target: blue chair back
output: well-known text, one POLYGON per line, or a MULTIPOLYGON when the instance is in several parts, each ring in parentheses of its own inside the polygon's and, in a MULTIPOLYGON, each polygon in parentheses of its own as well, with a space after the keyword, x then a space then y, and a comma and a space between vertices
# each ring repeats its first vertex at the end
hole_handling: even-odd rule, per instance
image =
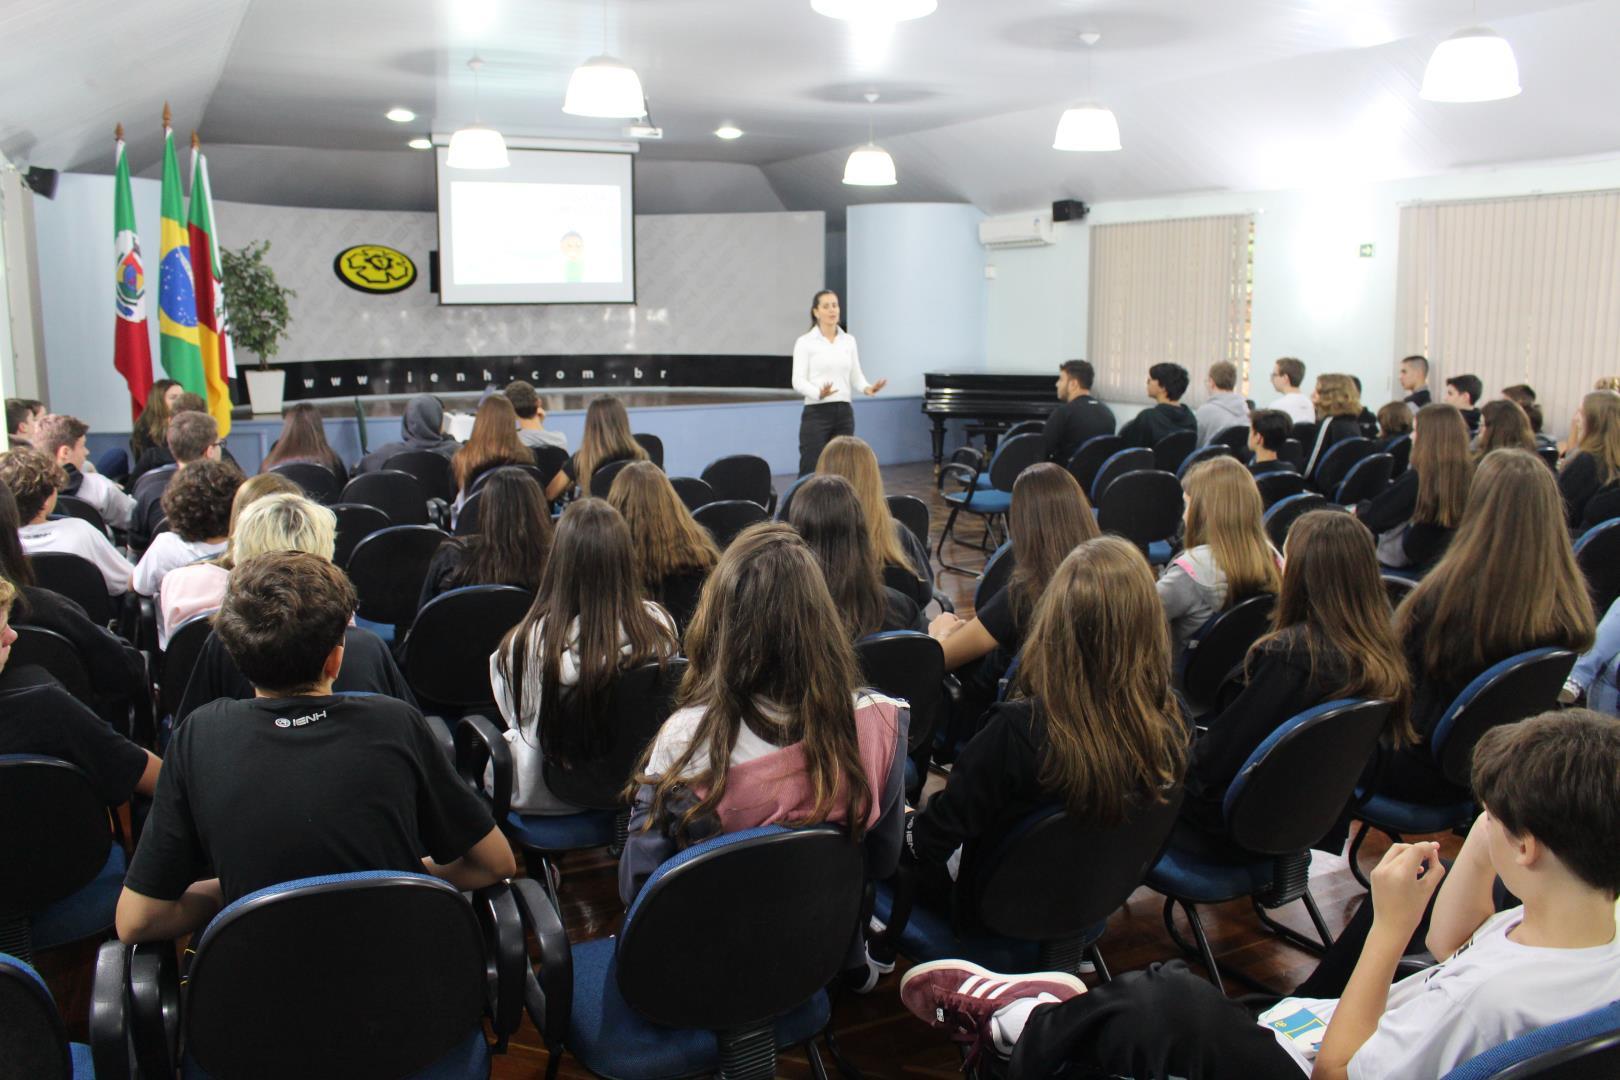
POLYGON ((930 533, 930 515, 928 505, 919 498, 911 495, 888 495, 886 502, 892 516, 912 533, 926 551, 930 533))
POLYGON ((1389 454, 1392 459, 1392 477, 1397 477, 1404 473, 1409 465, 1412 439, 1409 432, 1390 440, 1384 447, 1384 452, 1389 454))
POLYGON ((27 953, 26 943, 9 940, 19 929, 17 921, 79 891, 99 874, 106 863, 113 842, 108 811, 82 770, 66 761, 41 755, 0 754, 0 865, 6 868, 0 879, 0 925, 8 940, 0 944, 12 953, 27 953))
POLYGON ((346 570, 359 596, 359 617, 375 622, 408 625, 415 616, 417 603, 434 553, 447 538, 446 534, 432 526, 398 525, 375 532, 361 540, 352 551, 346 570))
MULTIPOLYGON (((779 500, 775 515, 775 520, 783 522, 787 521, 791 503, 796 493, 803 484, 818 474, 811 472, 796 478, 779 500)), ((689 509, 697 509, 689 506, 689 509)), ((712 499, 707 501, 716 501, 712 499)))
POLYGON ((91 709, 96 708, 96 698, 92 688, 90 674, 85 658, 73 643, 54 630, 16 622, 11 627, 17 634, 8 663, 11 667, 37 666, 51 675, 76 699, 91 709))
POLYGON ((1106 461, 1115 453, 1128 448, 1122 437, 1112 434, 1092 436, 1082 443, 1068 460, 1067 467, 1085 492, 1092 492, 1098 472, 1106 461))
POLYGON ((1430 737, 1431 751, 1447 780, 1461 788, 1469 787, 1473 751, 1480 738, 1492 727, 1513 723, 1557 707, 1557 697, 1575 662, 1575 654, 1567 649, 1539 648, 1505 659, 1482 672, 1463 689, 1437 722, 1430 737))
POLYGON ((1213 442, 1188 453, 1174 471, 1178 480, 1183 478, 1191 469, 1204 462, 1222 457, 1233 457, 1237 456, 1231 449, 1223 444, 1213 442))
POLYGON ((1244 423, 1223 429, 1212 437, 1211 444, 1225 445, 1238 460, 1247 461, 1250 455, 1249 445, 1250 427, 1244 423))
POLYGON ((1269 539, 1280 552, 1284 547, 1288 531, 1295 519, 1311 511, 1331 508, 1325 496, 1311 492, 1303 492, 1282 499, 1264 512, 1263 520, 1269 539))
POLYGON ((1152 451, 1137 446, 1120 450, 1109 456, 1099 467, 1087 495, 1094 506, 1100 506, 1103 496, 1115 480, 1129 472, 1155 469, 1155 459, 1152 451))
POLYGON ((447 590, 424 605, 403 644, 401 668, 414 693, 425 703, 463 710, 493 703, 488 661, 508 631, 521 621, 535 598, 530 590, 508 585, 476 585, 447 590))
POLYGON ((1303 851, 1329 832, 1349 803, 1359 778, 1374 754, 1392 707, 1387 701, 1341 700, 1328 702, 1295 715, 1278 727, 1251 753, 1224 795, 1223 812, 1231 839, 1242 849, 1265 855, 1283 855, 1303 851))
MULTIPOLYGON (((619 673, 589 727, 597 741, 591 760, 564 764, 553 755, 543 755, 542 768, 546 788, 560 800, 584 809, 627 810, 625 792, 646 749, 674 709, 675 694, 688 665, 681 657, 661 664, 653 662, 619 673)), ((579 701, 566 691, 560 703, 563 709, 578 708, 579 701)))
POLYGON ((1261 495, 1264 506, 1268 509, 1288 497, 1304 493, 1308 490, 1308 483, 1304 477, 1296 472, 1281 469, 1260 474, 1256 478, 1256 483, 1261 495))
POLYGON ((1182 430, 1166 436, 1154 445, 1155 468, 1175 475, 1186 457, 1193 452, 1197 442, 1196 431, 1182 430))
POLYGON ((836 826, 823 825, 797 829, 769 826, 724 835, 687 848, 655 870, 626 914, 616 953, 617 984, 629 1007, 653 1022, 670 1027, 725 1031, 752 1028, 795 1009, 821 991, 840 972, 859 925, 864 891, 864 850, 836 826))
POLYGON ((921 632, 901 630, 867 635, 856 642, 855 651, 866 685, 886 695, 904 700, 910 704, 909 749, 914 751, 928 743, 935 729, 944 717, 946 705, 943 651, 938 641, 921 632))
POLYGON ((1370 453, 1353 464, 1337 488, 1333 501, 1341 505, 1350 506, 1378 495, 1387 487, 1393 474, 1394 457, 1386 453, 1370 453))
POLYGON ((1376 448, 1372 440, 1359 436, 1342 439, 1329 447, 1317 463, 1313 480, 1319 490, 1325 493, 1335 492, 1350 470, 1358 461, 1374 452, 1376 448))
POLYGON ((1460 1064, 1445 1074, 1443 1080, 1606 1080, 1620 1075, 1620 1000, 1507 1041, 1460 1064))
POLYGON ((1581 536, 1574 546, 1576 559, 1587 581, 1596 612, 1601 616, 1620 596, 1620 519, 1614 519, 1595 526, 1581 536))
POLYGON ((1182 685, 1189 702, 1206 705, 1213 703, 1222 684, 1242 663, 1251 645, 1269 630, 1276 599, 1275 595, 1263 594, 1250 597, 1217 614, 1195 633, 1186 646, 1182 685))
POLYGON ((427 524, 429 520, 427 505, 428 494, 419 480, 411 474, 400 470, 383 469, 357 475, 345 485, 337 501, 340 504, 361 504, 378 509, 388 518, 386 524, 427 524))
POLYGON ((183 1019, 189 1057, 208 1074, 271 1076, 407 1076, 441 1059, 480 1026, 487 994, 484 939, 473 909, 453 886, 424 874, 373 871, 306 878, 252 892, 224 908, 202 933, 190 970, 183 1019))
POLYGON ((1284 440, 1283 448, 1278 451, 1278 458, 1291 464, 1298 470, 1302 470, 1307 460, 1304 445, 1296 437, 1291 437, 1284 440))
POLYGON ((1022 434, 1000 442, 989 464, 988 473, 991 484, 997 490, 1010 492, 1017 478, 1025 468, 1045 460, 1044 438, 1038 434, 1022 434))
POLYGON ((1015 559, 1012 542, 1009 540, 998 547, 988 558, 975 586, 974 597, 974 610, 981 610, 996 593, 1002 590, 1010 580, 1015 567, 1015 559))
POLYGON ((18 957, 0 951, 0 1043, 4 1060, 0 1060, 0 1077, 34 1080, 66 1080, 74 1076, 74 1063, 64 1023, 46 984, 33 967, 18 957))
MULTIPOLYGON (((1102 531, 1124 537, 1144 549, 1153 542, 1166 540, 1174 535, 1182 520, 1184 508, 1184 494, 1180 483, 1172 473, 1151 469, 1126 472, 1110 483, 1098 505, 1098 524, 1102 531)), ((1168 559, 1168 551, 1162 558, 1168 559)))

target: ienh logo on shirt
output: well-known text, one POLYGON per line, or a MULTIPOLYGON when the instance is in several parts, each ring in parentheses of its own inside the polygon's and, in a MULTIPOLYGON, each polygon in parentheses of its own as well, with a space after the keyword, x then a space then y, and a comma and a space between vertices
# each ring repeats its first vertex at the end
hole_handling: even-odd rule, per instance
POLYGON ((327 714, 325 710, 305 716, 293 718, 277 717, 274 722, 276 727, 284 729, 289 728, 306 726, 326 718, 327 714))

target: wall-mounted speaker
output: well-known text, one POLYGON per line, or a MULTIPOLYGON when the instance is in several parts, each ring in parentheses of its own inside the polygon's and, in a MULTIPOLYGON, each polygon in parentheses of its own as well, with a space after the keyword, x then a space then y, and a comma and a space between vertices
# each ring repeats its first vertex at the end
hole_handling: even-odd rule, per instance
POLYGON ((57 170, 35 167, 30 167, 24 175, 23 182, 30 189, 48 200, 53 199, 56 191, 59 174, 57 170))
POLYGON ((1083 221, 1089 213, 1089 208, 1082 200, 1056 200, 1052 205, 1052 218, 1054 222, 1075 221, 1083 221))

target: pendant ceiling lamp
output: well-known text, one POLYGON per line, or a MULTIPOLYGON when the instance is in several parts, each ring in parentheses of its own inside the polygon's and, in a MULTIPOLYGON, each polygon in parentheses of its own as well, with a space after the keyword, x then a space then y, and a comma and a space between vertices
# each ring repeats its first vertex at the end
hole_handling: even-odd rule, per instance
POLYGON ((573 71, 568 84, 562 109, 567 114, 586 117, 617 119, 638 119, 647 115, 643 87, 635 70, 615 57, 607 54, 608 33, 606 3, 602 2, 602 54, 591 57, 573 71))
POLYGON ((473 73, 475 96, 475 122, 454 132, 451 137, 446 161, 449 168, 472 170, 488 170, 506 168, 510 164, 503 136, 493 128, 479 123, 478 74, 484 62, 476 55, 467 64, 473 73))
MULTIPOLYGON (((1101 104, 1088 103, 1065 109, 1059 120, 1052 145, 1055 150, 1074 152, 1109 152, 1122 150, 1117 119, 1111 110, 1101 104)), ((1089 51, 1100 39, 1100 34, 1090 31, 1080 34, 1080 39, 1087 47, 1087 85, 1091 85, 1091 61, 1089 51)))
POLYGON ((937 8, 937 0, 811 0, 812 9, 827 17, 851 21, 874 22, 895 22, 916 19, 932 14, 937 8))
MULTIPOLYGON (((888 152, 877 146, 873 140, 871 122, 869 118, 869 143, 853 151, 847 160, 842 180, 844 184, 854 186, 893 186, 897 184, 897 176, 894 161, 888 152)), ((878 94, 869 91, 864 96, 869 105, 878 101, 878 94)))
POLYGON ((1450 103, 1470 103, 1500 100, 1518 95, 1521 91, 1516 60, 1511 47, 1507 41, 1488 28, 1476 27, 1457 32, 1436 47, 1427 64, 1420 94, 1426 100, 1450 103))

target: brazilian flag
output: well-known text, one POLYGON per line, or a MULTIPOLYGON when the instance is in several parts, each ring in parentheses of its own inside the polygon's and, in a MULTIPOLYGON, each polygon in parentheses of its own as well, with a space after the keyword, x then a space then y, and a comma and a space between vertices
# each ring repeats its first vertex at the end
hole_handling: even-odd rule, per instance
POLYGON ((159 300, 160 358, 165 372, 187 390, 208 400, 208 390, 203 365, 183 194, 172 134, 166 123, 161 195, 161 226, 159 300))

